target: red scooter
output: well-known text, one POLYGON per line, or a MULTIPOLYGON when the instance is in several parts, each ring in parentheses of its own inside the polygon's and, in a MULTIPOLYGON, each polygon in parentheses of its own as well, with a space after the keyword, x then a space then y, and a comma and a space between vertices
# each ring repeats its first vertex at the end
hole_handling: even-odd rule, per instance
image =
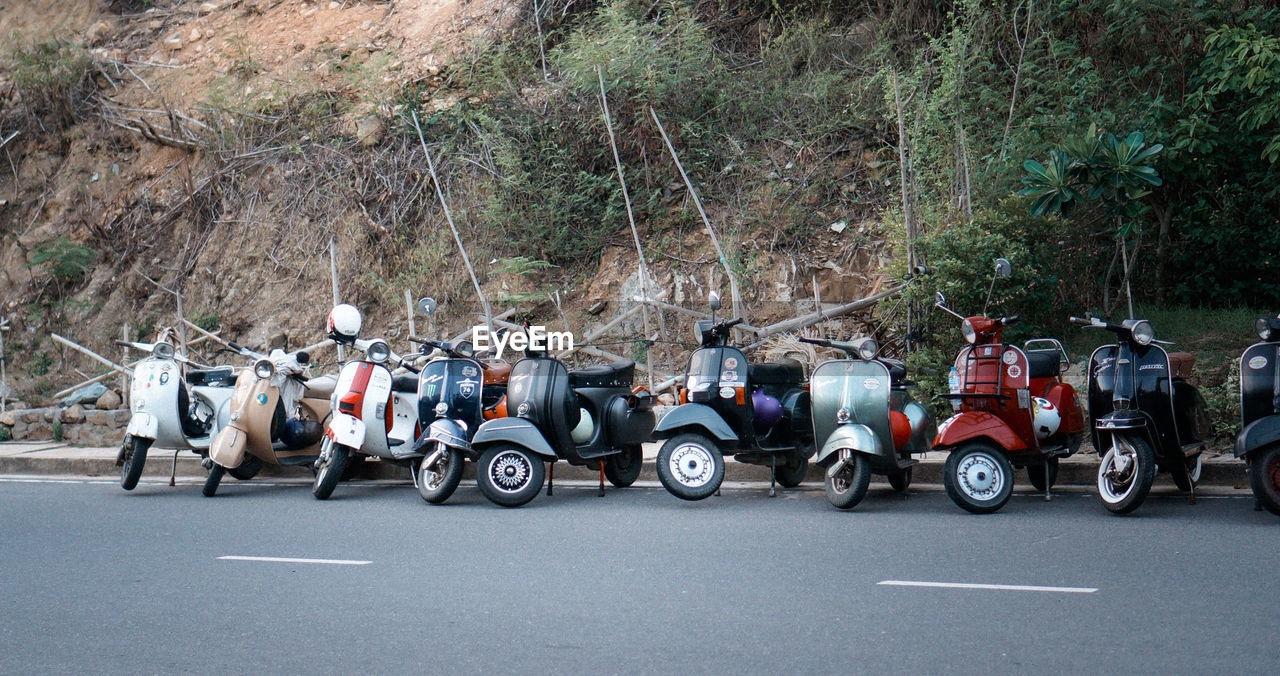
MULTIPOLYGON (((953 367, 960 380, 949 397, 959 403, 958 412, 941 424, 933 449, 951 451, 944 466, 943 480, 947 494, 958 506, 973 513, 991 513, 1000 510, 1011 496, 1013 467, 1026 467, 1033 486, 1047 497, 1057 476, 1059 459, 1077 452, 1084 436, 1084 422, 1074 389, 1062 380, 1061 373, 1070 365, 1064 349, 1056 339, 1038 339, 1027 342, 1023 348, 1003 343, 1002 330, 1018 321, 1018 316, 989 318, 984 314, 965 318, 946 307, 944 295, 938 293, 936 306, 962 320, 962 330, 969 345, 958 354, 953 367)), ((1008 277, 1011 270, 1008 260, 996 259, 996 276, 1008 277)))

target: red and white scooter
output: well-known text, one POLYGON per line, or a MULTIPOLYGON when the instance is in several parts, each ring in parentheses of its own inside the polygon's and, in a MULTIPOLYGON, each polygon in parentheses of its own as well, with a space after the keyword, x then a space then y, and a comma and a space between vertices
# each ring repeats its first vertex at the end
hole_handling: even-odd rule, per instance
POLYGON ((331 324, 340 325, 330 334, 365 354, 364 359, 347 361, 340 372, 333 396, 332 412, 315 466, 317 471, 312 492, 317 499, 327 499, 336 487, 351 454, 360 453, 411 468, 421 454, 412 451, 418 431, 417 369, 412 366, 412 361, 395 354, 384 339, 358 339, 359 313, 353 306, 337 306, 331 314, 331 324), (403 367, 412 373, 394 376, 393 368, 403 367))

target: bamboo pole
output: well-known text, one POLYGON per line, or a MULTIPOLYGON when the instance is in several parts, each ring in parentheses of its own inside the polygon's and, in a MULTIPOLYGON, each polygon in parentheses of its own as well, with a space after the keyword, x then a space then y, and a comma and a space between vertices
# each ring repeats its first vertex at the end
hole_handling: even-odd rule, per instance
POLYGON ((416 335, 416 330, 414 312, 414 306, 412 298, 412 290, 406 287, 405 290, 405 298, 407 314, 409 334, 412 335, 416 335))
MULTIPOLYGON (((123 381, 127 382, 128 376, 123 372, 119 372, 112 370, 76 384, 54 394, 53 399, 59 399, 85 386, 106 380, 114 376, 119 375, 123 381)), ((134 361, 126 367, 130 368, 137 365, 138 361, 134 361)))
POLYGON ((77 350, 106 365, 117 371, 133 375, 132 369, 121 365, 106 358, 89 349, 59 335, 51 332, 50 336, 53 340, 73 349, 77 350))
MULTIPOLYGON (((629 360, 625 357, 599 348, 584 346, 576 350, 584 354, 619 361, 624 361, 629 360)), ((501 327, 511 330, 523 330, 524 327, 514 323, 495 319, 495 324, 501 327)), ((651 369, 649 365, 636 363, 636 368, 643 371, 647 371, 651 369)), ((659 376, 669 375, 659 372, 659 376)))
MULTIPOLYGON (((700 319, 711 319, 711 314, 676 305, 655 299, 640 296, 636 296, 632 298, 638 302, 650 304, 656 307, 681 313, 700 319)), ((746 324, 739 324, 733 328, 759 334, 764 329, 746 324)))
POLYGON ((819 322, 849 314, 856 311, 870 306, 882 299, 896 294, 904 289, 906 285, 900 285, 855 301, 844 304, 828 310, 823 310, 813 313, 774 324, 764 328, 760 333, 757 341, 741 349, 748 350, 758 347, 764 343, 768 337, 776 334, 807 327, 819 322))
POLYGON ((732 270, 718 238, 706 213, 696 190, 679 160, 678 155, 654 109, 650 106, 649 111, 672 157, 701 217, 719 256, 719 260, 730 281, 732 300, 736 317, 746 320, 746 315, 736 274, 732 270))
POLYGON ((430 153, 425 142, 416 111, 413 111, 412 117, 421 146, 426 156, 429 172, 432 178, 437 195, 456 243, 458 247, 476 292, 479 297, 485 315, 487 326, 492 334, 494 326, 494 317, 489 303, 482 290, 475 272, 452 217, 446 200, 430 153))
MULTIPOLYGON (((329 244, 332 298, 333 306, 340 304, 340 299, 336 261, 336 247, 334 239, 331 237, 329 244)), ((343 345, 339 344, 337 348, 338 361, 341 362, 345 361, 345 349, 343 345)))
MULTIPOLYGON (((588 334, 581 339, 581 343, 589 343, 602 335, 626 319, 631 317, 643 308, 644 304, 638 304, 614 318, 607 323, 588 334)), ((575 347, 561 352, 557 357, 562 358, 580 349, 575 340, 575 347)))

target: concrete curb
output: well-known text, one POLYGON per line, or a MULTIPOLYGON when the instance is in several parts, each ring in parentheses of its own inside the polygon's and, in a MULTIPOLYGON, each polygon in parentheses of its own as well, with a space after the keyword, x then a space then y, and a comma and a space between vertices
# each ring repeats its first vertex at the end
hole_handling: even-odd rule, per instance
MULTIPOLYGON (((119 469, 115 464, 116 448, 78 448, 52 442, 36 443, 0 442, 0 475, 107 477, 118 477, 119 469)), ((1210 454, 1205 458, 1200 485, 1205 487, 1249 489, 1246 464, 1229 455, 1210 454)), ((1096 479, 1098 457, 1092 453, 1076 455, 1061 462, 1057 486, 1093 486, 1096 479)), ((941 485, 946 452, 931 452, 918 457, 921 462, 913 469, 913 484, 941 485)), ((770 477, 768 468, 727 460, 725 482, 768 482, 770 477)), ((373 460, 362 464, 359 476, 366 479, 410 480, 408 468, 373 460)), ((149 452, 143 477, 168 477, 174 465, 172 451, 149 452)), ((184 479, 203 478, 206 474, 198 456, 188 450, 178 453, 176 476, 184 479)), ((567 480, 598 480, 599 472, 561 462, 555 465, 555 478, 567 480)), ((264 478, 310 478, 310 471, 304 467, 266 466, 259 475, 264 478)), ((645 462, 640 481, 657 481, 654 459, 659 445, 645 444, 645 462)), ((811 464, 805 482, 820 485, 825 476, 821 468, 811 464)), ((1024 471, 1015 469, 1015 481, 1018 488, 1031 487, 1024 471)), ((1173 484, 1167 474, 1158 474, 1156 485, 1173 484)), ((469 463, 464 474, 467 479, 474 478, 474 466, 469 463)), ((873 477, 873 481, 882 482, 884 477, 873 477)))

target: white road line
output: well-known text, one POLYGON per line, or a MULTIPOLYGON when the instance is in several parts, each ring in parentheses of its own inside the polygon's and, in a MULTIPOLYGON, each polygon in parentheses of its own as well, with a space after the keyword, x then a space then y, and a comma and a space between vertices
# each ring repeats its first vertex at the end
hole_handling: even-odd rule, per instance
POLYGON ((885 580, 876 583, 881 586, 923 587, 936 588, 967 589, 1044 592, 1057 593, 1093 593, 1099 590, 1095 588, 1022 585, 963 583, 891 580, 885 580))
POLYGON ((368 565, 373 561, 363 560, 316 559, 304 558, 266 557, 229 555, 217 557, 219 560, 240 561, 263 562, 320 564, 341 565, 368 565))

